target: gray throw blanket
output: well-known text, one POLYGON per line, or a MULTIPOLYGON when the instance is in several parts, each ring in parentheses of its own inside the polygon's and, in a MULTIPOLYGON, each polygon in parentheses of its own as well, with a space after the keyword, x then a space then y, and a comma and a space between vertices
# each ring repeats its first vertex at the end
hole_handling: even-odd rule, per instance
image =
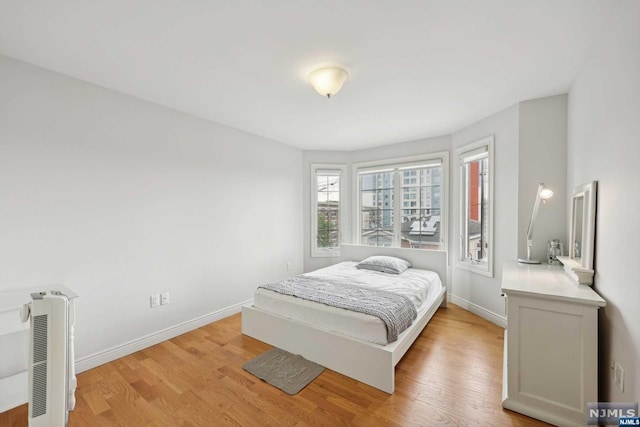
POLYGON ((389 292, 341 282, 333 281, 300 275, 288 278, 276 283, 266 284, 258 287, 282 294, 288 295, 323 304, 375 316, 381 319, 387 327, 387 342, 395 342, 399 334, 410 326, 413 321, 417 316, 416 308, 408 297, 389 292))

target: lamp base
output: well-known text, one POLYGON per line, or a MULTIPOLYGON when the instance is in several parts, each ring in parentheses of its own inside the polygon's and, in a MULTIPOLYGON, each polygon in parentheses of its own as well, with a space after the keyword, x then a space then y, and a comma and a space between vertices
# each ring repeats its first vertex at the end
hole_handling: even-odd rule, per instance
POLYGON ((533 259, 518 259, 519 264, 520 263, 527 264, 541 264, 541 261, 533 259))

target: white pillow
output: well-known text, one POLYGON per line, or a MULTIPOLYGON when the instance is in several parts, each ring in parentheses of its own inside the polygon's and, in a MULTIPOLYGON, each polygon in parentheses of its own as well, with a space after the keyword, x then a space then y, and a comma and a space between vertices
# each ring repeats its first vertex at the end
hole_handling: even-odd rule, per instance
POLYGON ((372 256, 362 261, 355 266, 359 269, 365 269, 387 273, 396 274, 400 274, 412 265, 407 261, 399 258, 387 256, 372 256))

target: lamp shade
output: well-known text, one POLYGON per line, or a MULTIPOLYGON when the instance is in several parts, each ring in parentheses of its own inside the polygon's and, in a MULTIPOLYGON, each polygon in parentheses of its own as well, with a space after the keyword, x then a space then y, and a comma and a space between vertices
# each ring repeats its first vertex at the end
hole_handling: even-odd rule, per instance
POLYGON ((540 183, 537 190, 531 218, 527 232, 527 258, 519 258, 517 262, 529 264, 540 264, 540 261, 532 258, 531 253, 533 242, 533 236, 540 203, 540 200, 545 201, 553 196, 553 191, 550 189, 545 187, 544 183, 540 183))
POLYGON ((547 188, 542 188, 540 191, 540 198, 543 199, 548 199, 552 197, 553 195, 553 191, 547 188))
POLYGON ((324 68, 320 68, 313 71, 307 77, 309 82, 318 93, 329 98, 339 92, 348 77, 347 71, 338 67, 326 67, 324 68))

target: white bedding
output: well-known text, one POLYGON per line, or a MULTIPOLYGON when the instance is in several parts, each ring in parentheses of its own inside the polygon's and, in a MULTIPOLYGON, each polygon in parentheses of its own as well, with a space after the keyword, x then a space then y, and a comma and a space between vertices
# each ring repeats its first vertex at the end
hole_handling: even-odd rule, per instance
MULTIPOLYGON (((319 328, 342 334, 354 338, 382 345, 387 345, 387 332, 385 324, 377 317, 329 306, 274 292, 259 288, 256 292, 254 298, 254 306, 266 311, 319 328)), ((356 262, 343 262, 338 264, 308 273, 304 275, 319 278, 327 278, 348 279, 355 284, 398 293, 409 297, 415 305, 418 312, 418 316, 432 305, 437 298, 443 286, 438 275, 431 271, 411 268, 398 275, 355 268, 356 262)))

